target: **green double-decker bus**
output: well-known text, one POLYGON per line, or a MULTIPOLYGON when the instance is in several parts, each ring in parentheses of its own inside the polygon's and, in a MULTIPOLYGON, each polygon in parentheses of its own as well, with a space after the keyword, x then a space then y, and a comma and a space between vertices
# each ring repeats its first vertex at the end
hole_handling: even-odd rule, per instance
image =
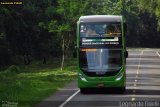
POLYGON ((125 90, 126 74, 126 57, 128 56, 128 52, 126 51, 125 40, 125 36, 126 24, 125 24, 122 16, 114 15, 92 15, 88 16, 84 16, 80 17, 78 22, 77 23, 77 47, 78 69, 78 86, 80 89, 81 93, 85 93, 87 88, 94 88, 98 87, 101 88, 106 87, 117 88, 123 91, 125 90))

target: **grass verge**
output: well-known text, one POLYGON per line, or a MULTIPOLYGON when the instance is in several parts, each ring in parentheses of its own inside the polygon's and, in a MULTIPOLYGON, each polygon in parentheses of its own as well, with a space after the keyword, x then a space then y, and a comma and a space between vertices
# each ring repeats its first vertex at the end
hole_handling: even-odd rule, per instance
POLYGON ((25 66, 27 65, 15 66, 13 65, 11 66, 7 69, 0 72, 0 100, 2 104, 0 105, 4 105, 8 103, 18 103, 18 107, 32 107, 36 104, 43 100, 45 98, 56 92, 58 89, 62 87, 67 83, 75 79, 76 72, 76 59, 67 59, 65 62, 65 66, 63 71, 60 70, 60 59, 53 59, 55 60, 51 62, 47 62, 49 63, 45 65, 40 62, 34 62, 30 65, 25 66))

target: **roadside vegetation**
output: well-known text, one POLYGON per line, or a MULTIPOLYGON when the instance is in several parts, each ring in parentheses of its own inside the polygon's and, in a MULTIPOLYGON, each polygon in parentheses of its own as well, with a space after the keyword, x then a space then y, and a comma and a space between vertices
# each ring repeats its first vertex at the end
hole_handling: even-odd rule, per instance
POLYGON ((40 60, 44 63, 48 62, 47 61, 48 57, 62 57, 61 64, 61 70, 65 62, 65 55, 69 55, 73 52, 76 42, 76 23, 80 16, 89 15, 123 15, 127 24, 126 45, 129 47, 159 48, 160 46, 160 0, 23 0, 23 6, 10 6, 2 5, 0 8, 0 67, 16 64, 29 64, 34 60, 40 60))
POLYGON ((4 70, 5 69, 1 70, 0 75, 0 101, 3 101, 8 102, 6 101, 14 102, 18 102, 18 107, 29 107, 33 106, 44 99, 45 98, 51 95, 56 92, 59 88, 63 87, 66 83, 70 82, 70 81, 75 79, 76 69, 76 60, 74 59, 66 59, 66 62, 64 66, 64 70, 62 72, 60 69, 60 59, 53 59, 55 60, 51 61, 47 64, 45 64, 45 65, 40 62, 33 62, 32 64, 28 65, 18 65, 20 66, 13 65, 4 70))

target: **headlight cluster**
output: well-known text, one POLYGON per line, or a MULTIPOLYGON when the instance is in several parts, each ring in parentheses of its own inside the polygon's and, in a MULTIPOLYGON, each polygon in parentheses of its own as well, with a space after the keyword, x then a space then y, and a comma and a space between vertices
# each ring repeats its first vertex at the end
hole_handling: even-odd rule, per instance
POLYGON ((120 73, 116 79, 117 81, 121 79, 123 77, 124 73, 123 71, 122 73, 120 73))
POLYGON ((87 81, 84 76, 80 73, 78 73, 78 75, 82 81, 87 81))

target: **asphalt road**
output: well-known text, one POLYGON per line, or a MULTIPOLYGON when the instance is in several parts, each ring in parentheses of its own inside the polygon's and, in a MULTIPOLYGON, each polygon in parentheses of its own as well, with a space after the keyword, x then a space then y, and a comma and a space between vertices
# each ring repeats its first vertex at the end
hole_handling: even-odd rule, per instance
POLYGON ((117 93, 117 90, 104 91, 104 90, 99 89, 95 91, 91 90, 92 91, 88 94, 81 94, 78 88, 77 87, 76 81, 71 82, 70 84, 61 89, 56 93, 43 101, 36 107, 160 107, 160 51, 156 50, 141 50, 137 51, 129 51, 129 56, 127 59, 127 69, 126 71, 127 75, 126 86, 126 90, 124 94, 117 93))

